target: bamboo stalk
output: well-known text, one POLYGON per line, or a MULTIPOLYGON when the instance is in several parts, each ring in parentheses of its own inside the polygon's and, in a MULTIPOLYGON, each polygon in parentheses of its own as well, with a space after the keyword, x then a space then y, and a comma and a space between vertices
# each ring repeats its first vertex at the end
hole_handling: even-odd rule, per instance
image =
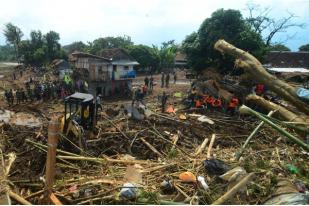
POLYGON ((211 157, 211 152, 214 142, 216 138, 216 135, 214 134, 213 133, 211 139, 207 152, 207 159, 210 159, 211 157))
MULTIPOLYGON (((245 142, 242 146, 239 152, 237 153, 236 154, 236 159, 238 162, 240 158, 244 152, 246 147, 254 136, 260 129, 264 124, 264 121, 261 121, 259 124, 248 137, 245 142)), ((274 111, 270 111, 267 116, 271 117, 270 116, 274 113, 274 111)))
POLYGON ((9 196, 14 199, 18 202, 23 205, 33 205, 28 201, 24 199, 24 198, 17 194, 12 191, 9 191, 9 196))
POLYGON ((194 155, 197 156, 204 150, 207 144, 209 139, 207 138, 205 138, 201 145, 200 145, 194 155))
POLYGON ((254 173, 250 173, 245 177, 238 183, 222 196, 214 202, 213 201, 212 205, 219 205, 224 203, 229 199, 232 197, 241 189, 254 177, 254 173))
POLYGON ((272 122, 263 116, 259 114, 259 113, 244 105, 242 105, 239 109, 240 112, 243 113, 247 114, 251 114, 257 117, 266 123, 270 125, 270 126, 281 134, 285 136, 293 142, 301 147, 306 151, 309 152, 309 145, 308 145, 299 139, 283 129, 272 122))
POLYGON ((147 141, 143 138, 140 138, 143 143, 151 150, 160 157, 164 156, 153 146, 147 141))

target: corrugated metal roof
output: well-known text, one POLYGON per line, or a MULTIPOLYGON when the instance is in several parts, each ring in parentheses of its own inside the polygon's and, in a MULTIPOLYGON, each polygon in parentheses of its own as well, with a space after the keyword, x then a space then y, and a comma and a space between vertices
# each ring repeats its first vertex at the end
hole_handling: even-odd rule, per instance
POLYGON ((296 72, 305 73, 309 73, 309 70, 304 68, 282 68, 270 67, 266 69, 271 71, 278 72, 291 73, 296 72))

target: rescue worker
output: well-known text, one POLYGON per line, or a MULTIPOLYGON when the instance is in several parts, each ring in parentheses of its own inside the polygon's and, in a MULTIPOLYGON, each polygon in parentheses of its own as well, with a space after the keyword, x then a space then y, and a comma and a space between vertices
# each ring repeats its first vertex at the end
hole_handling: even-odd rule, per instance
POLYGON ((147 75, 144 80, 145 85, 148 87, 149 85, 149 79, 147 75))
POLYGON ((149 81, 149 90, 152 91, 153 90, 154 80, 152 74, 149 81))
POLYGON ((228 105, 227 112, 227 113, 231 113, 229 114, 233 115, 235 114, 236 108, 238 105, 239 104, 239 100, 234 96, 233 96, 230 101, 228 105))
POLYGON ((167 89, 169 85, 170 75, 168 72, 165 79, 165 84, 167 85, 165 85, 167 89))
POLYGON ((146 96, 148 91, 148 89, 147 85, 144 85, 142 88, 143 96, 146 96))
POLYGON ((259 83, 258 83, 255 88, 255 93, 260 96, 262 96, 264 94, 265 90, 265 86, 263 84, 259 83))
POLYGON ((164 90, 162 95, 161 102, 161 112, 164 113, 165 111, 167 101, 168 97, 168 94, 167 96, 164 90))
POLYGON ((21 102, 21 94, 20 89, 17 89, 16 94, 17 105, 18 104, 22 103, 21 102))
POLYGON ((102 112, 103 108, 101 102, 101 94, 99 94, 96 99, 97 112, 98 110, 99 108, 102 112))
POLYGON ((27 102, 28 100, 25 92, 23 88, 22 88, 20 93, 21 97, 21 101, 23 102, 27 102))
POLYGON ((175 71, 174 73, 174 84, 176 84, 177 79, 177 75, 175 71))
POLYGON ((165 76, 164 72, 162 72, 161 77, 161 88, 165 87, 164 86, 165 76))
POLYGON ((13 91, 11 88, 9 92, 9 97, 10 105, 13 105, 14 103, 14 98, 13 91))
POLYGON ((11 104, 9 91, 7 90, 5 90, 5 97, 8 104, 10 107, 11 104))

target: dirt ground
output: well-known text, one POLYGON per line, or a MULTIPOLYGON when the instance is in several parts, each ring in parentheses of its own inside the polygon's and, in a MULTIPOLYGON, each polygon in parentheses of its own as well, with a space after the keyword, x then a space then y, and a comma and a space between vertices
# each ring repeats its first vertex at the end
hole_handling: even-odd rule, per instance
MULTIPOLYGON (((183 73, 179 75, 179 83, 174 85, 172 80, 169 88, 160 88, 160 75, 156 75, 155 79, 158 83, 154 88, 153 93, 146 96, 145 101, 147 107, 155 113, 144 120, 137 120, 123 113, 122 105, 130 105, 132 100, 124 98, 103 100, 103 110, 100 114, 95 135, 87 139, 87 150, 81 153, 64 153, 59 150, 56 167, 56 180, 54 184, 53 192, 63 204, 165 204, 188 203, 210 204, 226 193, 232 187, 232 183, 221 179, 217 173, 218 168, 213 171, 205 166, 205 161, 216 159, 223 161, 224 165, 230 169, 240 166, 248 173, 254 173, 254 179, 228 200, 224 204, 262 204, 274 195, 277 186, 281 179, 287 179, 293 183, 300 181, 308 188, 309 182, 309 175, 308 154, 266 125, 261 129, 250 143, 240 161, 236 161, 234 157, 248 136, 258 124, 258 120, 252 117, 237 114, 233 116, 226 114, 221 111, 213 111, 206 109, 186 109, 182 102, 182 98, 174 97, 175 92, 181 92, 184 98, 190 86, 183 73), (138 196, 128 199, 123 199, 121 195, 121 189, 126 182, 134 182, 138 190, 138 196), (197 181, 187 182, 182 181, 180 177, 183 172, 191 172, 196 176, 203 176, 210 189, 204 189, 197 181), (161 113, 158 98, 164 90, 169 96, 168 105, 173 105, 176 111, 172 113, 161 113), (172 188, 166 192, 161 183, 168 180, 172 182, 172 188), (204 115, 214 123, 200 122, 197 115, 204 115), (195 154, 207 137, 208 142, 199 154, 195 154), (297 172, 292 172, 287 165, 292 165, 297 168, 297 172), (215 136, 214 143, 210 144, 213 133, 215 136), (180 115, 184 115, 186 119, 180 119, 180 115)), ((53 114, 63 114, 63 105, 61 101, 56 100, 49 102, 26 103, 9 108, 2 100, 0 107, 17 113, 22 112, 32 114, 43 123, 38 127, 30 127, 3 123, 0 127, 0 144, 4 157, 13 151, 17 157, 13 164, 8 177, 11 189, 22 197, 34 204, 42 203, 45 173, 47 134, 47 128, 48 122, 53 114)), ((144 76, 139 76, 134 81, 134 85, 143 83, 144 76)), ((58 148, 66 150, 62 145, 61 138, 58 148)), ((0 80, 2 84, 10 81, 10 79, 0 80)))

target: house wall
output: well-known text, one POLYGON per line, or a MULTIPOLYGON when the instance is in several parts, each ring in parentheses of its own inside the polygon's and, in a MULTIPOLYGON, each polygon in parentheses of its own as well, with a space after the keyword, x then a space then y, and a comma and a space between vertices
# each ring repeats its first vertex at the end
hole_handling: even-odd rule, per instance
POLYGON ((103 96, 120 95, 124 94, 126 86, 129 84, 132 84, 132 80, 128 79, 124 80, 109 81, 101 82, 92 82, 88 83, 88 93, 93 94, 91 95, 96 95, 99 93, 103 96))

